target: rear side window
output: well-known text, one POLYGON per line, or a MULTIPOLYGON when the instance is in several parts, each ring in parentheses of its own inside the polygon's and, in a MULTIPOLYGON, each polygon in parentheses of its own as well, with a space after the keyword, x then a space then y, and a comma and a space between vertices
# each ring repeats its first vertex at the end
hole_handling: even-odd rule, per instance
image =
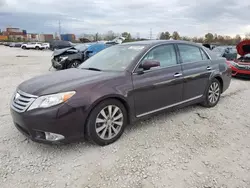
POLYGON ((200 48, 198 47, 193 46, 189 45, 182 44, 178 44, 178 46, 181 58, 182 58, 183 63, 189 63, 194 62, 201 61, 203 60, 200 50, 200 48))

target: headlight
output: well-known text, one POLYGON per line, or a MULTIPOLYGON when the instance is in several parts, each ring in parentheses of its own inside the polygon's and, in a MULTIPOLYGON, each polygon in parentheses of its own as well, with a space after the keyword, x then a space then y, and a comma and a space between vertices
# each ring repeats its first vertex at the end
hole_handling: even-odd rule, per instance
POLYGON ((65 102, 72 97, 75 93, 75 91, 69 91, 71 92, 67 92, 54 94, 38 97, 31 105, 28 109, 28 111, 31 110, 39 108, 46 108, 57 105, 61 103, 65 102))
POLYGON ((62 56, 61 58, 60 56, 60 61, 64 61, 69 57, 67 56, 62 56))

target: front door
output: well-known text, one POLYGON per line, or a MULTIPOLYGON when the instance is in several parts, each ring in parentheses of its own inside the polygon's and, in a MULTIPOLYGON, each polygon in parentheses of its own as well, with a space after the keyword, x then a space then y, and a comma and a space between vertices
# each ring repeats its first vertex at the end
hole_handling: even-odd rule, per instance
POLYGON ((208 56, 204 51, 202 48, 196 46, 185 44, 179 44, 176 46, 178 46, 181 62, 182 60, 182 66, 184 83, 183 96, 183 100, 189 100, 199 98, 203 95, 205 91, 208 86, 207 86, 212 70, 211 62, 208 56))
POLYGON ((146 59, 151 59, 156 60, 160 62, 160 67, 153 68, 147 71, 145 71, 141 74, 137 74, 136 72, 140 72, 139 68, 136 69, 132 76, 133 83, 134 89, 134 94, 133 92, 135 106, 136 116, 141 117, 170 107, 175 104, 180 102, 182 99, 183 85, 181 65, 177 61, 175 48, 171 43, 166 45, 161 45, 154 48, 145 55, 142 61, 146 59))

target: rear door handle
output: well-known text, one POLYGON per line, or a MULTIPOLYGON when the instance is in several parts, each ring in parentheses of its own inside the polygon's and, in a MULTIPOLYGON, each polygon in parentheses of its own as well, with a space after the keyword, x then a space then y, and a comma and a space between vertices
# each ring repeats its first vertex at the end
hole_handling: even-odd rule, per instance
POLYGON ((173 77, 179 77, 183 75, 181 73, 177 73, 173 75, 175 76, 173 77))
POLYGON ((207 70, 211 70, 212 69, 209 65, 207 68, 207 70))

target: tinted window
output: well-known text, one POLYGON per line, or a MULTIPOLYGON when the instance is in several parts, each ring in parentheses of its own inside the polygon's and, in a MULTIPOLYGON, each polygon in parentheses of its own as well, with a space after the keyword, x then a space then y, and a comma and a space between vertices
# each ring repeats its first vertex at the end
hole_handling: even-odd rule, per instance
POLYGON ((143 59, 143 60, 148 59, 152 60, 156 60, 160 62, 160 66, 163 67, 168 67, 177 64, 176 55, 173 45, 161 45, 163 46, 156 47, 149 52, 143 59))
POLYGON ((203 60, 201 54, 200 49, 197 47, 189 45, 185 45, 179 44, 178 47, 179 47, 180 55, 183 61, 183 63, 194 62, 201 61, 203 60))

